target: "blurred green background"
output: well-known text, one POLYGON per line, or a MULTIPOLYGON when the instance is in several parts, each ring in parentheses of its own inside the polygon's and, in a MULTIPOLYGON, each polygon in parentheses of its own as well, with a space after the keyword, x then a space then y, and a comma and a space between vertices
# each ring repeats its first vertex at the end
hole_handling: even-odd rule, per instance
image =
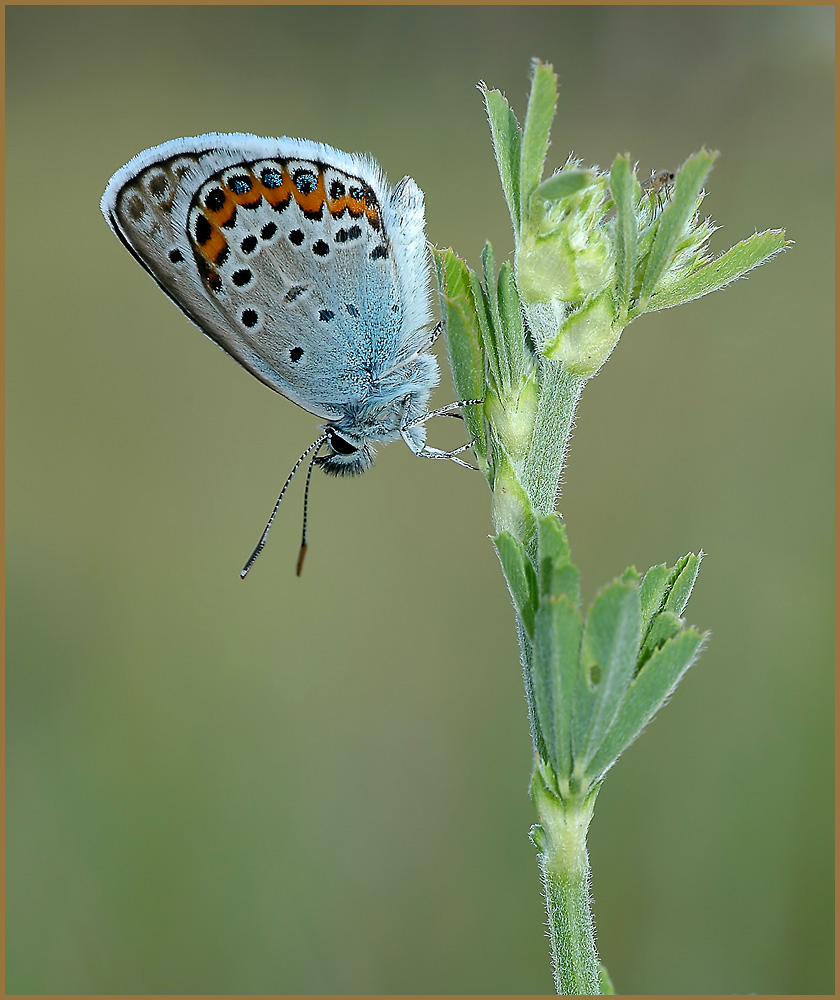
MULTIPOLYGON (((396 444, 358 481, 313 480, 310 553, 303 578, 295 579, 302 483, 295 484, 260 563, 244 585, 237 577, 290 466, 314 435, 317 421, 266 389, 204 339, 158 290, 107 230, 97 205, 109 175, 140 150, 173 137, 223 129, 303 136, 375 154, 393 182, 409 172, 426 192, 429 239, 477 262, 485 237, 503 258, 512 245, 477 81, 501 88, 523 113, 531 56, 553 61, 562 87, 550 164, 558 167, 570 152, 603 166, 627 149, 649 170, 675 167, 702 144, 722 150, 705 206, 720 225, 717 252, 758 229, 786 226, 796 248, 721 294, 634 323, 582 400, 561 505, 587 597, 632 562, 641 569, 701 547, 709 553, 687 615, 714 638, 667 708, 607 779, 590 836, 599 948, 620 993, 831 993, 833 981, 832 826, 832 429, 833 7, 7 7, 7 360, 8 364, 7 991, 14 993, 547 993, 552 990, 527 791, 530 747, 512 612, 490 542, 489 498, 482 478, 447 463, 421 462, 396 444)), ((455 444, 460 428, 443 420, 431 440, 455 444)))

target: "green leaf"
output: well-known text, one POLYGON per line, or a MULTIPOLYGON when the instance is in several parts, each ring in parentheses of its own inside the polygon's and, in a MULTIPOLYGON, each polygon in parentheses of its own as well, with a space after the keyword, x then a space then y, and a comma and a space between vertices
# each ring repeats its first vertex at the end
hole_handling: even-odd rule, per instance
POLYGON ((596 373, 615 347, 621 334, 621 325, 616 323, 616 308, 610 289, 589 298, 563 320, 554 336, 547 339, 541 348, 541 353, 552 360, 561 362, 568 371, 582 378, 589 378, 596 373))
POLYGON ((522 539, 526 547, 526 552, 530 551, 536 531, 535 513, 527 492, 520 480, 516 468, 492 424, 489 429, 493 459, 493 493, 492 510, 494 523, 499 531, 509 531, 516 539, 522 539))
POLYGON ((544 851, 547 841, 547 840, 544 828, 539 824, 533 824, 529 831, 529 838, 534 847, 540 851, 544 851))
POLYGON ((616 157, 611 169, 609 179, 611 192, 616 206, 615 240, 616 248, 616 294, 620 323, 626 323, 629 309, 637 259, 637 246, 638 226, 636 212, 640 187, 628 155, 616 157))
POLYGON ((557 201, 573 194, 585 187, 591 182, 595 171, 575 168, 567 168, 559 171, 538 185, 532 196, 532 200, 539 199, 546 201, 557 201))
POLYGON ((502 398, 510 397, 514 386, 518 385, 520 364, 515 363, 521 359, 521 350, 518 359, 512 358, 509 351, 510 334, 503 325, 500 313, 496 284, 494 251, 491 244, 487 241, 482 251, 483 287, 489 322, 493 332, 494 351, 498 361, 499 393, 502 398))
POLYGON ((526 347, 521 305, 515 283, 512 265, 507 261, 501 265, 497 286, 498 302, 497 313, 504 343, 506 357, 511 373, 513 385, 517 384, 526 377, 525 351, 526 347))
POLYGON ((541 592, 548 592, 547 579, 544 575, 546 564, 561 567, 571 563, 570 550, 565 527, 557 514, 550 514, 537 516, 538 544, 538 549, 541 572, 541 592))
POLYGON ((660 612, 665 597, 666 587, 670 571, 667 565, 663 563, 648 570, 643 579, 640 586, 640 602, 642 621, 642 635, 645 636, 655 615, 660 612))
POLYGON ((599 971, 600 995, 615 995, 615 989, 608 972, 605 966, 599 962, 599 971))
POLYGON ((657 231, 647 264, 640 294, 637 312, 647 311, 649 299, 661 277, 673 261, 675 253, 697 208, 697 203, 705 180, 719 153, 703 150, 688 159, 676 176, 673 195, 662 212, 658 224, 657 231))
MULTIPOLYGON (((486 394, 484 379, 484 354, 471 284, 472 279, 469 267, 450 250, 438 250, 433 247, 432 251, 437 279, 441 312, 444 322, 446 340, 454 387, 459 399, 484 399, 486 394)), ((467 430, 474 443, 473 447, 480 464, 487 459, 487 446, 483 409, 479 406, 463 407, 462 413, 467 430)))
POLYGON ((580 576, 578 568, 572 564, 559 568, 555 567, 552 572, 547 593, 553 596, 566 595, 576 607, 580 601, 580 576))
POLYGON ((707 636, 690 627, 666 642, 662 648, 656 651, 633 681, 623 701, 607 736, 587 768, 587 776, 593 780, 601 776, 633 741, 671 694, 684 673, 695 660, 707 636))
POLYGON ((643 651, 641 661, 645 660, 656 646, 679 629, 667 629, 664 621, 659 623, 657 633, 649 642, 651 628, 659 613, 667 610, 678 624, 696 580, 703 555, 702 551, 697 555, 689 553, 678 561, 675 566, 669 568, 664 564, 653 567, 647 572, 640 586, 640 601, 642 614, 643 651))
POLYGON ((655 617, 645 638, 638 660, 638 667, 641 668, 650 658, 655 651, 663 645, 666 641, 679 633, 683 623, 681 619, 671 611, 663 611, 655 617))
POLYGON ((567 596, 574 606, 578 605, 580 597, 579 571, 571 562, 565 528, 555 514, 537 518, 537 553, 540 591, 542 595, 567 596))
POLYGON ((485 349, 490 384, 499 394, 503 393, 504 386, 503 375, 503 362, 500 355, 497 332, 493 324, 493 318, 489 298, 479 278, 474 272, 470 270, 470 278, 471 290, 482 343, 485 349))
POLYGON ((532 687, 537 717, 550 763, 561 782, 570 778, 572 768, 571 745, 571 715, 583 625, 579 611, 565 595, 544 597, 541 602, 535 620, 532 665, 532 687))
POLYGON ((490 126, 494 150, 505 198, 508 205, 514 232, 518 235, 520 227, 520 214, 519 175, 521 151, 521 134, 518 122, 514 113, 504 96, 497 90, 488 90, 485 85, 481 85, 490 126))
POLYGON ((532 82, 523 133, 519 174, 520 180, 520 228, 524 228, 527 224, 531 196, 540 184, 549 144, 550 131, 556 108, 557 94, 557 82, 552 66, 534 59, 532 82))
POLYGON ((690 553, 681 560, 675 568, 676 576, 670 587, 664 606, 666 610, 672 611, 676 616, 681 616, 686 606, 694 585, 704 553, 701 551, 698 556, 690 553))
POLYGON ((641 624, 638 587, 634 584, 615 582, 602 590, 596 598, 589 613, 581 647, 580 667, 575 688, 572 741, 576 773, 580 771, 597 751, 612 723, 635 673, 641 637, 641 624))
POLYGON ((785 230, 769 230, 752 236, 736 245, 713 261, 700 268, 661 292, 653 292, 645 310, 649 312, 672 307, 713 292, 744 276, 752 269, 766 262, 792 244, 785 241, 785 230))
POLYGON ((499 557, 513 602, 522 625, 529 639, 533 639, 534 619, 539 598, 536 574, 524 548, 510 532, 504 530, 493 540, 499 557))

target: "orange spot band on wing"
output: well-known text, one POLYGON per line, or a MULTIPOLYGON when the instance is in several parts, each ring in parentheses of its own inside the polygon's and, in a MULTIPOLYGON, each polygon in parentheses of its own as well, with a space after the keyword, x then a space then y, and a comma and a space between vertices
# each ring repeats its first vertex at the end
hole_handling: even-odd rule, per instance
POLYGON ((365 212, 367 218, 373 229, 378 230, 380 223, 378 209, 375 203, 371 205, 366 205, 365 212))
POLYGON ((302 193, 296 186, 292 188, 295 200, 303 212, 316 214, 321 210, 326 198, 323 173, 319 171, 317 174, 317 184, 313 191, 307 194, 302 193))
POLYGON ((246 176, 250 182, 250 189, 241 193, 238 193, 226 185, 226 189, 230 197, 236 205, 251 207, 258 205, 262 195, 262 185, 254 176, 250 170, 243 170, 240 176, 246 176))
POLYGON ((266 187, 259 179, 254 186, 259 189, 262 196, 271 206, 275 208, 281 205, 285 206, 289 201, 293 191, 293 186, 291 178, 287 170, 283 168, 282 173, 282 184, 278 187, 266 187))
POLYGON ((333 216, 338 216, 348 208, 348 200, 346 192, 337 198, 327 197, 327 205, 328 209, 333 216))
POLYGON ((361 188, 361 193, 359 197, 354 197, 352 193, 354 186, 348 189, 346 200, 350 213, 354 217, 358 217, 364 214, 374 230, 378 230, 380 226, 380 219, 379 210, 375 195, 369 187, 366 185, 361 188))
POLYGON ((227 247, 227 241, 224 235, 216 225, 212 225, 212 233, 209 239, 204 243, 198 246, 198 250, 207 261, 212 264, 216 263, 220 255, 227 247))
POLYGON ((348 192, 345 199, 347 207, 348 207, 350 212, 354 217, 358 217, 366 211, 366 203, 364 195, 359 198, 355 198, 348 192))
MULTIPOLYGON (((236 211, 236 204, 231 198, 227 197, 221 207, 215 211, 205 205, 204 214, 213 225, 220 227, 228 223, 236 211)), ((227 190, 225 194, 231 194, 227 190)))

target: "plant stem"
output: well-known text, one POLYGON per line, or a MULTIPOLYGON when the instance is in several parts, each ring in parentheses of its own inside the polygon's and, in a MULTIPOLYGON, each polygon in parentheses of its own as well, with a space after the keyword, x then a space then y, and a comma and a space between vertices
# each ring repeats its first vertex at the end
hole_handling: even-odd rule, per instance
POLYGON ((494 482, 492 515, 496 532, 508 530, 525 545, 534 540, 528 536, 535 513, 546 515, 554 511, 560 487, 560 479, 574 422, 575 411, 586 380, 570 373, 562 364, 540 357, 539 394, 535 413, 527 419, 533 421, 531 432, 518 453, 509 453, 506 457, 510 465, 500 465, 494 482), (510 479, 515 478, 518 488, 510 479))
POLYGON ((536 512, 546 515, 553 512, 560 486, 560 478, 574 422, 575 410, 586 380, 571 374, 562 364, 541 358, 541 385, 535 425, 526 462, 523 483, 536 512))
MULTIPOLYGON (((540 866, 546 904, 556 991, 562 995, 598 995, 602 994, 589 894, 590 873, 585 841, 595 797, 569 798, 565 787, 562 800, 545 779, 539 756, 532 788, 542 828, 540 866)), ((497 532, 510 531, 536 557, 536 539, 533 529, 535 514, 548 515, 554 510, 575 412, 585 381, 558 363, 540 357, 539 394, 530 440, 518 455, 507 456, 512 463, 494 480, 493 517, 497 532)), ((539 755, 547 756, 535 709, 531 662, 533 648, 520 622, 518 630, 532 739, 539 755)))
POLYGON ((535 778, 535 797, 542 830, 539 860, 545 896, 556 992, 561 995, 600 995, 603 991, 596 949, 589 891, 590 873, 586 837, 594 803, 594 795, 584 802, 565 803, 548 790, 540 779, 535 778))

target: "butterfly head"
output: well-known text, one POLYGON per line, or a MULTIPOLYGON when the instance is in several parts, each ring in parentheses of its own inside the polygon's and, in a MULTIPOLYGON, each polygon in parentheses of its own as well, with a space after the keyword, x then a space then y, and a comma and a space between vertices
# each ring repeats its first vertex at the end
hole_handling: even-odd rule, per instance
POLYGON ((411 439, 412 447, 421 448, 425 440, 425 427, 412 425, 418 416, 427 410, 428 388, 406 390, 406 385, 401 385, 397 396, 390 388, 373 396, 360 404, 348 405, 343 416, 324 426, 326 437, 324 444, 330 449, 328 454, 318 456, 315 461, 328 475, 349 476, 363 473, 375 463, 376 445, 389 443, 402 437, 411 439))
POLYGON ((374 463, 375 449, 369 440, 327 426, 328 436, 325 443, 329 449, 329 453, 318 457, 315 461, 327 474, 338 476, 358 475, 367 470, 374 463))

